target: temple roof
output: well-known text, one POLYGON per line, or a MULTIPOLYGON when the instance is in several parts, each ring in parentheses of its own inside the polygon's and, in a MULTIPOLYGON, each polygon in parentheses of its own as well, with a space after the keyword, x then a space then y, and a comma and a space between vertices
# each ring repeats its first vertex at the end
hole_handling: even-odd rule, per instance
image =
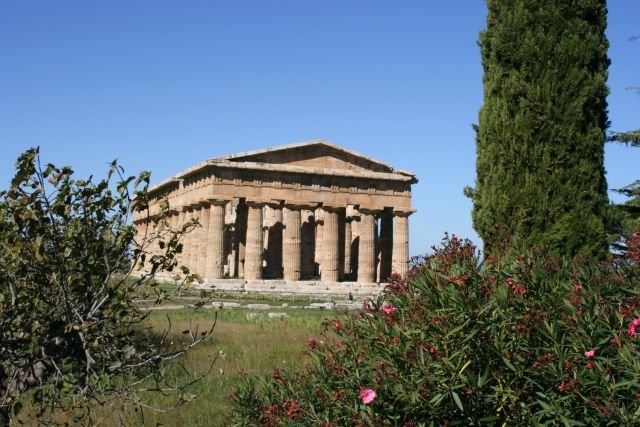
POLYGON ((286 173, 294 173, 343 176, 383 180, 417 182, 415 174, 405 170, 398 170, 385 163, 362 154, 323 140, 313 140, 298 143, 278 146, 257 150, 216 157, 197 164, 153 186, 150 190, 155 190, 208 167, 216 167, 236 169, 271 170, 286 173))

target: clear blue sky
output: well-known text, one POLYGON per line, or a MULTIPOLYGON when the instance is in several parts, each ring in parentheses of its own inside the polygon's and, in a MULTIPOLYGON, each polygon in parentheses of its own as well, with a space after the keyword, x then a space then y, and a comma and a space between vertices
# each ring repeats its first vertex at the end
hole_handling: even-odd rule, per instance
MULTIPOLYGON (((312 0, 272 1, 23 1, 0 0, 0 188, 7 188, 17 155, 29 147, 40 145, 43 161, 72 165, 81 176, 103 175, 108 162, 117 157, 131 174, 148 168, 158 181, 209 157, 317 138, 325 139, 418 174, 420 181, 414 188, 414 205, 418 210, 411 221, 411 254, 424 253, 448 231, 479 241, 471 225, 471 202, 462 195, 463 186, 475 184, 475 144, 471 124, 476 122, 482 99, 482 75, 477 38, 486 18, 483 0, 417 1, 312 0)), ((640 41, 628 42, 629 37, 640 32, 640 1, 614 0, 609 2, 610 78, 609 108, 613 131, 640 128, 640 97, 624 88, 640 84, 640 41)), ((640 178, 640 150, 613 146, 607 148, 606 164, 609 188, 618 188, 640 178)))

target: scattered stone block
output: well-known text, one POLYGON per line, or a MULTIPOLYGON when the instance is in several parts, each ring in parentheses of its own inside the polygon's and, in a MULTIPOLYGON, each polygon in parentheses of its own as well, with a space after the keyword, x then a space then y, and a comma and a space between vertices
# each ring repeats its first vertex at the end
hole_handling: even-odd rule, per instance
POLYGON ((267 304, 247 304, 247 308, 255 310, 267 310, 273 307, 267 304))
POLYGON ((268 314, 268 318, 284 318, 288 317, 288 314, 283 312, 269 312, 268 314))

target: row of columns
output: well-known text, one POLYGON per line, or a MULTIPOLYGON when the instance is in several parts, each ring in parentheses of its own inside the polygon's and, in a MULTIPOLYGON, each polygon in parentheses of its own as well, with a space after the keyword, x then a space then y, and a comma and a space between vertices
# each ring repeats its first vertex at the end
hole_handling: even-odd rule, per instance
POLYGON ((409 262, 408 243, 408 217, 414 210, 368 209, 358 208, 359 228, 354 240, 353 217, 347 217, 345 207, 322 205, 322 220, 317 220, 315 231, 303 226, 302 212, 314 211, 315 207, 307 204, 285 203, 279 206, 269 202, 240 200, 237 206, 233 229, 225 225, 226 206, 232 201, 221 199, 210 199, 200 203, 189 206, 171 216, 169 222, 171 228, 177 229, 196 218, 201 225, 184 236, 183 251, 178 258, 179 263, 188 266, 190 270, 208 279, 220 279, 225 277, 225 265, 229 264, 227 274, 231 277, 243 277, 247 280, 258 280, 263 278, 263 260, 267 260, 267 267, 264 271, 268 277, 282 277, 288 281, 296 281, 315 273, 315 266, 310 264, 315 257, 320 267, 320 276, 322 282, 338 282, 348 278, 359 282, 374 283, 379 279, 384 282, 394 271, 403 276, 407 275, 409 262), (265 255, 264 208, 267 204, 275 209, 275 223, 280 224, 281 240, 275 239, 268 233, 269 249, 265 255), (380 218, 380 232, 378 237, 377 229, 380 218), (357 277, 353 277, 354 269, 357 277))

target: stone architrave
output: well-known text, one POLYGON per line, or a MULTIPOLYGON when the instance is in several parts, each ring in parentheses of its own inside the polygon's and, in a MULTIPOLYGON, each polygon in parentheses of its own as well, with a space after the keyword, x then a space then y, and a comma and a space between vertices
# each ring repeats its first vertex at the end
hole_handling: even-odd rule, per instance
POLYGON ((401 276, 401 277, 406 278, 409 266, 409 222, 408 218, 416 209, 406 209, 404 210, 394 210, 394 214, 396 219, 394 230, 393 243, 393 270, 401 276))
POLYGON ((263 207, 265 203, 261 202, 247 201, 248 211, 247 218, 246 249, 244 271, 244 278, 247 280, 262 280, 263 233, 262 227, 263 219, 263 207))
POLYGON ((376 224, 376 216, 379 210, 360 208, 361 220, 360 220, 358 260, 358 282, 367 283, 376 283, 376 238, 375 234, 376 224))
POLYGON ((209 220, 208 224, 206 260, 205 273, 205 277, 209 279, 220 279, 224 278, 224 243, 225 207, 228 201, 219 199, 209 199, 209 220))

